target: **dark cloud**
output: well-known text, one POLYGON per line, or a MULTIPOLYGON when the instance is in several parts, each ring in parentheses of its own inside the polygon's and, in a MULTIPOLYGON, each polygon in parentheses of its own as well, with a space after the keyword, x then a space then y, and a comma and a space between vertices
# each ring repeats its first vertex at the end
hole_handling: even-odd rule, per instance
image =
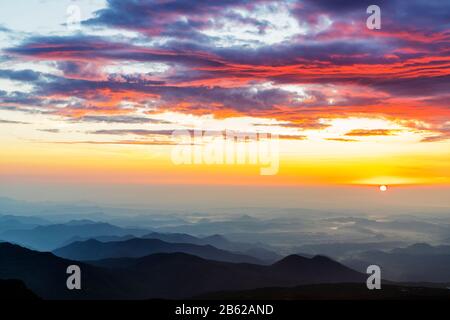
POLYGON ((146 117, 128 116, 121 115, 115 116, 96 116, 92 115, 90 116, 85 116, 74 119, 74 121, 89 122, 98 122, 113 123, 136 124, 170 124, 170 122, 157 119, 147 118, 146 117))
POLYGON ((132 0, 109 0, 107 8, 97 11, 95 17, 84 22, 87 25, 101 25, 132 30, 141 32, 150 35, 168 36, 178 38, 184 38, 200 40, 206 40, 209 38, 197 32, 213 24, 212 19, 216 17, 227 13, 227 8, 245 8, 250 9, 259 3, 268 2, 260 0, 252 1, 244 0, 207 1, 191 0, 170 0, 166 1, 144 0, 140 1, 132 0))
POLYGON ((30 124, 27 122, 18 121, 10 120, 0 119, 0 124, 30 124))
POLYGON ((33 96, 32 94, 21 92, 14 91, 12 92, 8 92, 0 90, 0 104, 14 104, 28 106, 39 106, 42 104, 42 100, 38 97, 33 96))
MULTIPOLYGON (((234 0, 216 1, 183 0, 177 1, 109 0, 105 9, 98 11, 93 18, 85 21, 85 25, 127 29, 140 32, 139 38, 146 46, 121 38, 92 36, 80 33, 70 36, 31 36, 18 46, 4 50, 9 59, 50 61, 62 71, 62 76, 45 74, 30 70, 0 70, 0 78, 32 83, 34 88, 30 93, 0 91, 0 108, 7 107, 21 109, 25 106, 44 109, 51 113, 70 116, 70 121, 121 123, 148 123, 145 118, 126 116, 103 116, 109 112, 113 113, 130 112, 120 102, 132 101, 136 107, 146 106, 149 99, 156 110, 174 110, 186 113, 239 114, 282 119, 294 126, 315 128, 324 127, 316 120, 321 117, 331 117, 359 111, 372 112, 373 107, 389 105, 396 98, 404 105, 411 103, 414 107, 445 106, 450 85, 448 73, 449 22, 450 4, 434 0, 391 1, 381 0, 375 3, 382 8, 382 30, 370 32, 365 28, 366 10, 371 1, 329 0, 308 0, 292 2, 291 13, 310 28, 311 34, 298 35, 290 40, 270 45, 221 47, 214 45, 216 39, 201 34, 207 28, 218 28, 224 19, 256 27, 257 33, 262 35, 271 24, 263 17, 251 18, 234 9, 253 10, 261 1, 234 0), (162 62, 170 66, 169 72, 156 75, 144 72, 133 74, 104 74, 103 66, 130 62, 162 62), (352 86, 365 89, 371 93, 339 92, 335 98, 327 89, 328 85, 352 86), (308 99, 276 86, 281 84, 312 85, 315 89, 304 89, 308 99), (314 31, 320 16, 326 14, 333 23, 327 30, 314 31), (260 86, 261 82, 272 82, 271 88, 260 86)), ((441 111, 437 116, 444 118, 441 111)))
POLYGON ((51 143, 64 144, 82 144, 105 145, 141 145, 145 146, 150 145, 179 145, 179 143, 174 141, 166 140, 151 141, 143 140, 128 140, 106 141, 95 141, 87 140, 85 141, 63 141, 65 142, 59 141, 53 142, 51 143))
POLYGON ((371 86, 377 89, 388 92, 396 96, 421 96, 446 95, 450 94, 450 75, 443 75, 441 76, 407 78, 395 78, 379 79, 371 81, 361 81, 361 83, 367 83, 371 86))
POLYGON ((161 135, 166 136, 171 135, 175 131, 173 130, 157 130, 135 129, 112 129, 108 130, 98 130, 90 132, 91 134, 108 135, 133 135, 144 136, 161 135))
POLYGON ((58 133, 61 131, 58 129, 39 129, 39 131, 50 133, 58 133))
POLYGON ((0 69, 0 78, 2 78, 12 80, 28 82, 32 82, 36 81, 40 79, 41 73, 30 70, 10 70, 0 69))
POLYGON ((397 27, 404 30, 409 29, 419 30, 425 28, 429 30, 446 30, 450 25, 450 3, 439 0, 411 0, 407 1, 397 0, 380 0, 376 1, 368 0, 360 0, 356 1, 350 0, 303 0, 299 4, 294 12, 300 20, 309 15, 327 14, 334 20, 348 20, 365 21, 368 15, 365 10, 371 5, 377 5, 381 8, 382 23, 386 28, 397 27))

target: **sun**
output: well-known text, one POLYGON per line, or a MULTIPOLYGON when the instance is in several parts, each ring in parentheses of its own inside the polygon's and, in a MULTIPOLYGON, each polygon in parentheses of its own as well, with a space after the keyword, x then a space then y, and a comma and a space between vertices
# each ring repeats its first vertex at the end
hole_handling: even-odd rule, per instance
POLYGON ((387 191, 387 186, 386 185, 382 185, 379 187, 380 191, 384 192, 387 191))

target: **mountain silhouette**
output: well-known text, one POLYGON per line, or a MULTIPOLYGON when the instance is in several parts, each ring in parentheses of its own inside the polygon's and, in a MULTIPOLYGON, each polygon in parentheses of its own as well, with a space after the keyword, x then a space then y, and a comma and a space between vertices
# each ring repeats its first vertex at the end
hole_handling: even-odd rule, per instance
POLYGON ((288 257, 270 266, 245 263, 234 263, 209 260, 183 253, 161 253, 138 258, 115 258, 83 263, 58 257, 51 253, 38 252, 8 243, 0 243, 0 278, 22 280, 28 288, 44 299, 116 299, 185 298, 216 291, 245 290, 265 287, 284 286, 294 286, 313 283, 364 282, 365 276, 327 258, 319 257, 311 259, 293 256, 288 257), (73 264, 80 266, 82 273, 82 290, 67 290, 66 285, 66 268, 73 264))
POLYGON ((394 281, 407 282, 439 282, 443 283, 450 282, 450 253, 447 252, 449 246, 443 246, 433 247, 426 244, 417 244, 409 247, 396 249, 388 252, 374 250, 360 253, 348 259, 341 261, 346 265, 351 267, 357 270, 364 271, 367 265, 374 264, 381 266, 384 278, 394 281))
POLYGON ((202 245, 211 245, 220 249, 253 256, 267 263, 272 263, 282 258, 282 256, 260 244, 247 243, 231 241, 222 235, 217 234, 204 237, 197 237, 183 233, 163 233, 153 232, 142 237, 144 238, 158 239, 166 242, 183 243, 188 243, 202 245))
POLYGON ((218 249, 210 245, 200 245, 185 243, 170 243, 155 239, 133 238, 125 241, 103 242, 93 239, 81 242, 75 242, 66 246, 53 251, 54 254, 61 257, 76 260, 97 260, 109 258, 134 257, 141 257, 157 253, 171 253, 180 252, 195 255, 207 259, 220 261, 237 262, 260 263, 260 261, 254 257, 233 253, 223 250, 218 249))
POLYGON ((50 253, 34 251, 20 246, 8 243, 0 243, 0 279, 19 279, 24 282, 27 287, 40 297, 46 299, 103 299, 111 297, 120 298, 125 298, 122 293, 119 279, 115 278, 108 270, 103 270, 99 268, 77 262, 64 259, 57 257, 50 253), (83 283, 83 290, 80 291, 67 289, 66 282, 68 276, 66 272, 67 267, 74 264, 80 266, 82 271, 83 283))
POLYGON ((383 285, 381 290, 368 290, 365 284, 347 283, 341 283, 339 284, 322 284, 306 285, 289 288, 274 287, 257 289, 242 291, 219 292, 202 295, 195 297, 196 299, 217 300, 392 300, 441 299, 450 300, 450 290, 442 288, 437 288, 389 285, 383 285))
POLYGON ((194 256, 180 253, 172 254, 157 254, 139 258, 131 258, 109 259, 90 262, 98 266, 130 272, 142 279, 142 283, 151 283, 151 290, 158 293, 158 297, 169 298, 185 298, 205 292, 217 291, 216 287, 222 290, 234 290, 231 288, 240 288, 239 290, 272 286, 290 286, 309 283, 365 282, 365 275, 361 274, 327 258, 320 257, 311 259, 293 256, 288 257, 279 262, 269 266, 244 263, 231 263, 207 260, 194 256))
POLYGON ((8 215, 0 215, 0 233, 8 230, 17 229, 31 229, 36 227, 40 225, 50 224, 51 223, 42 218, 34 217, 18 216, 8 215))
POLYGON ((32 291, 28 289, 22 281, 13 279, 7 280, 0 280, 0 300, 39 300, 39 297, 32 292, 32 291))
POLYGON ((388 242, 384 241, 382 242, 358 242, 354 243, 350 242, 332 242, 309 244, 305 244, 294 248, 293 251, 301 255, 318 255, 316 254, 325 255, 337 259, 341 259, 350 255, 360 252, 372 250, 386 250, 398 247, 402 245, 402 243, 398 241, 394 241, 388 242))
POLYGON ((423 255, 450 255, 450 245, 445 245, 433 246, 429 244, 425 243, 417 243, 404 248, 396 248, 390 251, 390 253, 400 254, 423 255))
POLYGON ((308 258, 297 255, 290 255, 272 265, 271 267, 271 271, 276 274, 282 274, 300 283, 313 283, 354 282, 359 282, 365 280, 365 275, 358 274, 353 270, 331 259, 324 256, 315 256, 311 258, 308 258))
MULTIPOLYGON (((269 264, 281 259, 283 257, 276 253, 257 244, 234 242, 229 240, 223 236, 219 235, 215 235, 203 237, 196 237, 191 235, 180 233, 164 233, 153 232, 139 237, 146 239, 156 239, 170 243, 179 243, 200 245, 204 246, 209 245, 226 251, 230 251, 237 254, 254 257, 260 260, 259 261, 253 260, 255 262, 269 264)), ((137 237, 130 235, 126 235, 124 236, 106 236, 84 237, 75 236, 66 241, 62 246, 66 246, 74 242, 79 242, 94 239, 103 242, 113 242, 129 240, 137 237)), ((235 261, 232 259, 218 259, 225 261, 235 261)), ((248 260, 243 261, 252 262, 248 260)))
POLYGON ((9 230, 0 234, 0 239, 5 241, 14 243, 31 248, 44 251, 55 249, 65 244, 70 239, 76 236, 82 237, 105 236, 113 235, 120 236, 131 234, 136 235, 142 235, 148 232, 148 231, 141 229, 135 229, 123 228, 106 223, 99 223, 86 220, 80 221, 72 221, 66 224, 55 224, 35 227, 35 228, 28 230, 9 230))

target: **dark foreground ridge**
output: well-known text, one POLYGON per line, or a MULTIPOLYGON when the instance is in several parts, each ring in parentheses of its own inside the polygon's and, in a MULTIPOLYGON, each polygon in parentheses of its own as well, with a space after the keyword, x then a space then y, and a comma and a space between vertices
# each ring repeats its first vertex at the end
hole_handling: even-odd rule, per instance
POLYGON ((439 299, 450 300, 450 290, 442 288, 416 287, 411 286, 383 285, 381 290, 368 290, 364 284, 348 283, 341 283, 339 284, 319 284, 299 286, 291 288, 272 287, 242 291, 218 292, 195 297, 195 299, 208 300, 419 300, 434 300, 439 299))
POLYGON ((35 301, 39 300, 38 296, 28 289, 22 281, 13 279, 9 280, 0 280, 0 300, 20 300, 35 301))

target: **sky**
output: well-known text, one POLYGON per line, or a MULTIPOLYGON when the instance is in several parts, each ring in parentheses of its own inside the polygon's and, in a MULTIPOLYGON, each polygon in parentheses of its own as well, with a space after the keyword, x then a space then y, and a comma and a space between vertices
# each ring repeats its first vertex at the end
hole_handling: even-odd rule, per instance
POLYGON ((107 186, 146 185, 256 186, 281 187, 303 186, 326 187, 422 187, 443 190, 450 185, 450 4, 438 0, 376 1, 381 10, 381 28, 372 30, 366 26, 367 8, 374 1, 326 0, 280 1, 248 0, 205 1, 193 0, 167 1, 109 0, 2 0, 0 18, 0 190, 30 195, 30 185, 49 191, 63 187, 81 197, 83 186, 101 185, 107 186), (175 141, 172 133, 180 132, 233 132, 266 134, 272 139, 277 138, 276 169, 269 175, 260 174, 267 163, 217 163, 173 163, 174 147, 206 145, 205 141, 175 141))

